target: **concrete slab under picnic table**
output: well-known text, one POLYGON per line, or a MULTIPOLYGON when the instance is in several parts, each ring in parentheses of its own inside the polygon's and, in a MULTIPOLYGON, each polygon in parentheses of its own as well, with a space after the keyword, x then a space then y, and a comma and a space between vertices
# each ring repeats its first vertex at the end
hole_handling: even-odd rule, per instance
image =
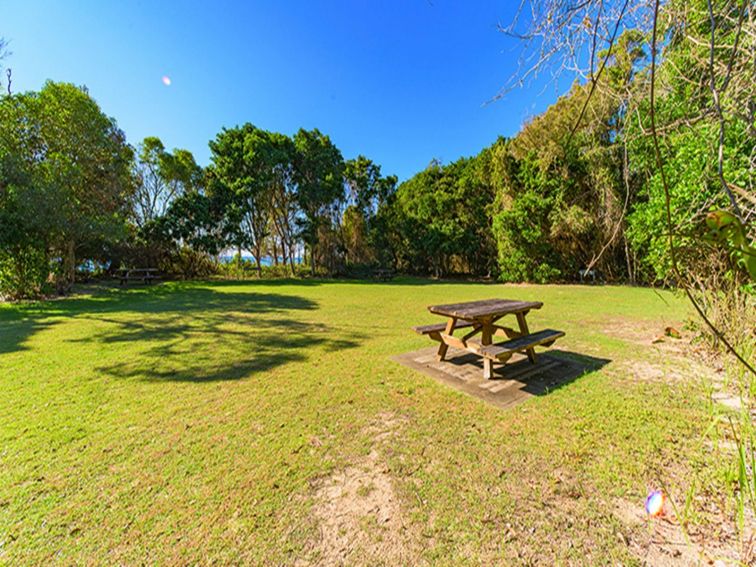
POLYGON ((437 355, 437 347, 433 346, 392 357, 398 362, 436 380, 479 399, 503 409, 512 407, 533 396, 544 395, 577 379, 585 373, 598 369, 611 361, 556 349, 539 354, 535 364, 531 363, 525 355, 516 354, 507 365, 495 365, 493 379, 485 380, 482 375, 483 361, 479 356, 460 349, 450 347, 445 360, 439 361, 437 355))

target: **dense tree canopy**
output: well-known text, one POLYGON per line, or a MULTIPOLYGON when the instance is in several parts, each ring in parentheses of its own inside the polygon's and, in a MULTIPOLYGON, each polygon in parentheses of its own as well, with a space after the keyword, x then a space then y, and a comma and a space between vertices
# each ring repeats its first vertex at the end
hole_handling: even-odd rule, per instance
MULTIPOLYGON (((55 270, 60 289, 65 289, 72 284, 77 257, 98 258, 104 242, 123 236, 134 186, 131 168, 133 153, 114 120, 106 116, 86 91, 69 84, 48 82, 39 92, 3 96, 0 101, 0 194, 3 246, 8 263, 16 263, 28 256, 44 262, 48 257, 59 258, 55 270)), ((4 273, 13 272, 12 268, 6 265, 4 273)))
POLYGON ((462 159, 445 167, 436 162, 431 163, 426 169, 400 186, 397 192, 395 211, 396 248, 399 266, 405 270, 420 273, 429 273, 438 276, 460 273, 487 275, 492 270, 493 246, 490 223, 490 206, 493 200, 493 192, 485 177, 485 158, 477 159, 462 159))

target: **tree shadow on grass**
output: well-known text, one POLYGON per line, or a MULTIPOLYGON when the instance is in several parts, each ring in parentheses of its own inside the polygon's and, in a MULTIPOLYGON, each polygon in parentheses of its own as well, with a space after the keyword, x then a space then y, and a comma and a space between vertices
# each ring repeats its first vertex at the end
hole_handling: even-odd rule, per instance
POLYGON ((80 313, 108 313, 133 311, 147 314, 173 312, 182 312, 199 309, 213 310, 224 309, 246 312, 277 312, 295 310, 315 310, 318 306, 315 301, 297 295, 261 292, 255 291, 255 287, 245 282, 240 282, 242 287, 250 288, 250 292, 226 292, 219 283, 184 282, 171 282, 164 285, 131 289, 115 288, 98 288, 92 296, 74 297, 61 301, 49 302, 47 311, 54 314, 73 315, 80 313))
POLYGON ((26 349, 25 344, 29 337, 53 325, 54 321, 21 315, 14 312, 6 311, 0 313, 0 355, 14 352, 26 349))
POLYGON ((0 306, 0 355, 25 350, 27 342, 33 335, 64 320, 85 315, 138 312, 149 314, 183 311, 201 308, 214 309, 224 309, 230 306, 237 310, 254 312, 267 311, 311 310, 318 308, 316 303, 300 296, 283 293, 269 293, 270 288, 309 288, 323 285, 350 284, 381 286, 420 286, 444 284, 466 285, 470 282, 451 280, 434 280, 404 276, 398 276, 391 281, 383 282, 367 279, 304 279, 220 280, 185 282, 166 282, 161 285, 125 288, 98 284, 84 288, 87 295, 83 295, 37 302, 25 302, 0 306), (225 290, 231 288, 243 288, 250 291, 243 293, 225 290), (268 288, 263 293, 255 291, 261 287, 268 288))
POLYGON ((255 286, 274 287, 316 287, 324 285, 333 285, 344 284, 381 287, 402 286, 418 286, 451 285, 468 286, 472 284, 477 285, 503 285, 499 281, 488 279, 472 279, 467 277, 432 278, 428 277, 405 275, 398 275, 388 280, 381 280, 369 277, 364 278, 348 277, 316 277, 259 279, 255 278, 239 280, 207 280, 203 283, 210 283, 215 287, 255 286))
POLYGON ((85 341, 95 340, 118 350, 123 344, 139 343, 142 347, 133 360, 100 367, 98 371, 117 378, 132 378, 150 381, 166 381, 202 382, 243 379, 289 362, 306 359, 314 348, 328 352, 358 347, 361 336, 350 333, 350 340, 331 337, 333 330, 323 323, 309 324, 289 317, 265 319, 250 314, 210 313, 203 311, 196 315, 173 315, 154 317, 145 322, 107 320, 108 330, 85 341))
POLYGON ((107 354, 128 353, 128 359, 97 367, 98 372, 118 378, 163 381, 203 382, 242 379, 292 361, 306 359, 314 349, 325 352, 357 347, 362 335, 350 332, 348 340, 334 336, 334 329, 321 322, 308 322, 297 317, 297 313, 316 309, 317 303, 298 296, 264 293, 246 293, 220 292, 200 288, 175 292, 179 297, 167 297, 170 303, 148 302, 135 311, 101 312, 79 315, 105 326, 101 331, 69 342, 105 344, 107 354))
POLYGON ((167 380, 199 382, 241 379, 292 361, 306 358, 312 349, 328 351, 357 347, 362 336, 350 331, 348 341, 334 336, 334 330, 322 323, 305 322, 301 316, 318 308, 317 302, 293 294, 257 292, 252 285, 249 292, 219 290, 206 285, 181 283, 137 289, 98 289, 91 295, 41 303, 12 306, 0 311, 0 354, 23 350, 34 333, 67 320, 90 320, 93 331, 81 337, 81 326, 76 330, 78 336, 62 340, 71 343, 106 345, 104 358, 118 358, 119 350, 124 353, 123 360, 97 368, 101 373, 115 377, 158 381, 167 380))

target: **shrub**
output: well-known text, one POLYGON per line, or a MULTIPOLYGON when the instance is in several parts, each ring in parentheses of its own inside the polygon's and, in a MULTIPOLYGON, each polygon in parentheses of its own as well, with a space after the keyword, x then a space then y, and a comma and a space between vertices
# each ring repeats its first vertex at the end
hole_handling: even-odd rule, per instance
POLYGON ((11 251, 7 250, 0 251, 0 295, 10 299, 26 299, 39 297, 43 291, 50 272, 48 258, 43 250, 27 245, 11 251))
POLYGON ((231 261, 222 262, 217 265, 219 275, 225 278, 232 279, 242 279, 262 277, 263 278, 278 278, 295 277, 307 275, 310 266, 300 264, 295 265, 295 273, 292 275, 289 265, 282 263, 278 265, 262 265, 260 274, 258 272, 256 263, 250 259, 239 258, 236 254, 231 261))
POLYGON ((187 247, 182 247, 160 262, 160 270, 164 273, 186 279, 195 278, 207 277, 218 273, 219 267, 216 261, 207 253, 187 247))

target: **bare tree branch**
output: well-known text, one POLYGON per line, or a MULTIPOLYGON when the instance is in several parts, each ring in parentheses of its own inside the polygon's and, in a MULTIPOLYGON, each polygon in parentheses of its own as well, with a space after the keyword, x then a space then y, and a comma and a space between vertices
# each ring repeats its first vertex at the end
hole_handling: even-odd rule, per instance
POLYGON ((568 139, 572 138, 577 130, 581 122, 590 101, 595 91, 595 89, 608 61, 611 57, 612 53, 611 52, 626 10, 630 0, 625 0, 610 39, 607 53, 595 78, 592 78, 591 83, 591 88, 587 97, 582 107, 577 119, 570 132, 568 139))
MULTIPOLYGON (((717 24, 714 14, 711 0, 707 0, 707 4, 711 26, 710 37, 709 58, 710 88, 713 104, 718 118, 719 128, 717 168, 717 173, 723 189, 729 200, 734 212, 742 222, 743 217, 737 202, 726 181, 723 173, 725 130, 725 119, 720 102, 720 92, 716 85, 716 77, 714 63, 716 45, 715 41, 717 24)), ((736 45, 740 34, 738 33, 736 39, 736 45)))

